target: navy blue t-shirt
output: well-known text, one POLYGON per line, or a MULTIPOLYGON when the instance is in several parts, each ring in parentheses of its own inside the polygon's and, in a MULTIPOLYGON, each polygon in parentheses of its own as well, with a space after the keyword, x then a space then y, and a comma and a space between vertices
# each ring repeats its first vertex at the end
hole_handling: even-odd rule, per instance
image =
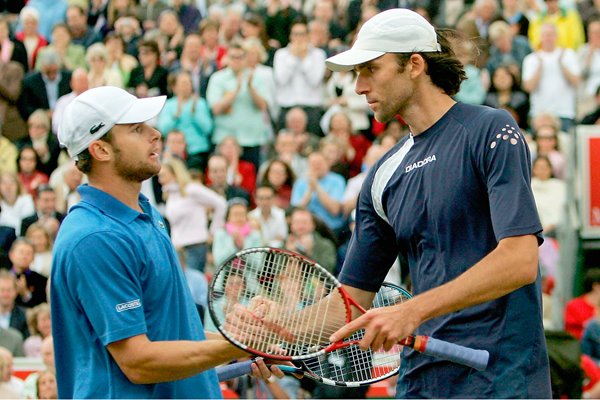
MULTIPOLYGON (((406 136, 372 168, 362 188, 357 205, 356 226, 340 278, 342 283, 368 291, 377 291, 398 253, 402 253, 408 261, 414 294, 419 294, 456 278, 491 252, 502 238, 535 233, 541 243, 541 227, 530 185, 530 155, 524 138, 514 120, 505 111, 457 103, 431 127, 418 136, 406 136)), ((542 321, 540 278, 536 281, 500 298, 427 321, 415 332, 470 347, 489 350, 490 360, 487 370, 481 372, 405 349, 396 397, 462 398, 477 397, 547 398, 551 396, 548 359, 542 321)))

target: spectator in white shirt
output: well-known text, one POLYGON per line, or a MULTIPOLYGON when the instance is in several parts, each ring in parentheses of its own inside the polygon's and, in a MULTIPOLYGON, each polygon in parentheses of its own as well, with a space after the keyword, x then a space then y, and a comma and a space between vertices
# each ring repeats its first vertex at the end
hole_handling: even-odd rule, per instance
POLYGON ((308 131, 317 134, 321 133, 319 122, 323 112, 323 81, 325 74, 325 63, 326 53, 321 49, 313 47, 310 43, 308 35, 308 27, 304 21, 298 20, 292 24, 289 45, 276 51, 274 58, 274 70, 277 87, 277 102, 282 108, 279 119, 279 129, 284 128, 285 115, 290 108, 300 106, 305 110, 308 116, 308 131))
POLYGON ((261 184, 256 188, 255 195, 255 200, 257 207, 253 210, 249 212, 249 217, 253 219, 259 224, 264 245, 275 247, 282 247, 287 236, 288 230, 287 224, 285 216, 285 211, 275 205, 275 189, 270 184, 261 184))

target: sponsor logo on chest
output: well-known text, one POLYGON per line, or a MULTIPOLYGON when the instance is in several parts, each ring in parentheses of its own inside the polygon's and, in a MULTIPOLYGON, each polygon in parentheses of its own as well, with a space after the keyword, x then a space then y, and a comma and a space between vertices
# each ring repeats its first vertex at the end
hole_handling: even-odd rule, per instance
POLYGON ((423 167, 428 164, 432 162, 436 161, 436 154, 429 156, 422 160, 408 165, 405 168, 405 173, 409 173, 415 169, 423 167))

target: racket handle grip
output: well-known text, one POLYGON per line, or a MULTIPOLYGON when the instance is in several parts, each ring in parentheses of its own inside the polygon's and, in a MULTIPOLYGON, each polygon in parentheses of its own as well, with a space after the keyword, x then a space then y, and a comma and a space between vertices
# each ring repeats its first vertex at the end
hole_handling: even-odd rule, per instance
POLYGON ((219 382, 221 382, 233 379, 251 373, 251 364, 255 361, 251 360, 240 362, 224 366, 218 367, 217 366, 216 370, 219 382))
POLYGON ((478 350, 433 338, 425 336, 416 336, 414 348, 424 354, 440 358, 449 361, 464 365, 480 371, 486 370, 489 358, 489 352, 485 350, 478 350))

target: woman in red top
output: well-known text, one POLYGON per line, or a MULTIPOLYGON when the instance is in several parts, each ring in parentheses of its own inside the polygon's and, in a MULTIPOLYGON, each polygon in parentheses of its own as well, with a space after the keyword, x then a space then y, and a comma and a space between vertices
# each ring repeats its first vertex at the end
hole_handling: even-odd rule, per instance
POLYGON ((284 210, 290 207, 291 195, 293 185, 296 177, 291 167, 284 161, 277 159, 272 159, 267 165, 261 180, 261 184, 268 184, 274 187, 276 194, 276 205, 284 210))
POLYGON ((235 138, 231 136, 225 138, 217 145, 216 152, 224 156, 228 162, 227 181, 229 185, 239 186, 246 190, 250 194, 254 193, 256 186, 256 169, 253 163, 240 159, 242 153, 242 149, 235 138))
POLYGON ((48 45, 48 41, 38 32, 39 20, 40 17, 38 12, 35 8, 26 6, 22 9, 19 17, 23 27, 22 31, 16 33, 15 38, 21 42, 22 42, 25 47, 27 52, 28 64, 30 70, 34 68, 36 57, 40 49, 48 45))
POLYGON ((343 153, 343 161, 349 165, 349 177, 353 177, 359 174, 362 169, 362 162, 365 155, 372 143, 362 135, 357 133, 353 133, 352 125, 349 117, 343 112, 339 112, 332 115, 329 125, 329 135, 336 137, 342 147, 343 153))
POLYGON ((38 155, 32 147, 26 146, 21 149, 18 155, 17 160, 18 178, 23 186, 31 196, 35 198, 36 191, 38 186, 44 184, 48 184, 48 176, 37 169, 40 160, 38 155))

